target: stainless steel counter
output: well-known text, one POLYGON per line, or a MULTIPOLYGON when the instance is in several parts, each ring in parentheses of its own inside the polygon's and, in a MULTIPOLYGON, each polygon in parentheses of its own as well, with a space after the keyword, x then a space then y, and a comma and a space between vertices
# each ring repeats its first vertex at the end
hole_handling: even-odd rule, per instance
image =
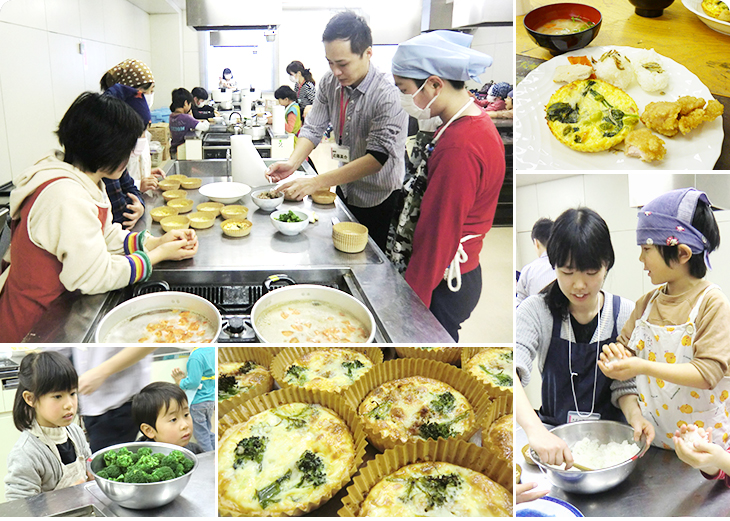
MULTIPOLYGON (((364 299, 373 312, 386 342, 403 343, 453 343, 451 338, 371 239, 363 253, 345 254, 335 249, 331 238, 333 218, 343 221, 352 221, 353 217, 339 199, 332 205, 314 205, 309 198, 302 202, 285 202, 281 208, 297 208, 317 214, 319 220, 297 236, 289 237, 276 232, 268 213, 258 209, 247 194, 240 202, 250 209, 248 218, 254 224, 250 235, 242 238, 228 238, 222 234, 219 218, 211 229, 197 231, 199 248, 195 258, 179 262, 164 262, 154 267, 153 277, 157 280, 172 272, 177 276, 207 272, 282 272, 313 269, 345 269, 352 274, 364 299)), ((57 299, 26 338, 25 342, 83 342, 93 339, 93 323, 119 299, 107 295, 89 295, 69 294, 57 299)), ((184 173, 202 178, 204 184, 226 180, 227 166, 225 160, 194 161, 172 162, 167 165, 168 171, 185 169, 184 173)), ((147 212, 136 228, 148 228, 155 236, 163 233, 158 223, 153 223, 147 212)), ((159 191, 151 197, 145 196, 148 210, 165 204, 159 191)), ((196 204, 208 200, 195 189, 187 193, 196 204)))
POLYGON ((527 443, 527 438, 521 427, 515 430, 515 464, 519 464, 522 469, 522 483, 533 482, 540 483, 539 489, 551 488, 550 496, 566 501, 576 507, 587 517, 717 517, 730 516, 730 503, 728 499, 728 489, 723 482, 707 480, 699 472, 679 460, 673 450, 664 450, 653 447, 639 460, 635 469, 625 481, 612 489, 593 495, 566 493, 560 489, 553 487, 537 467, 526 464, 520 449, 527 443))
POLYGON ((103 494, 94 481, 60 490, 44 493, 33 497, 0 504, 0 517, 85 517, 89 516, 128 517, 217 517, 217 510, 215 464, 215 452, 209 452, 198 455, 199 464, 181 495, 170 503, 156 509, 134 510, 122 507, 114 503, 103 494))

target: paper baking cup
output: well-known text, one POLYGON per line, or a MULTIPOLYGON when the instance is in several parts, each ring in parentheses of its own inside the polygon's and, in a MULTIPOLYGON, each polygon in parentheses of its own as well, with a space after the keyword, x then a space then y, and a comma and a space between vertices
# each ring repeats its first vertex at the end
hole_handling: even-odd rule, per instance
MULTIPOLYGON (((235 425, 244 423, 257 414, 281 405, 291 403, 300 403, 319 404, 329 409, 342 419, 348 427, 353 437, 355 453, 354 461, 346 477, 331 491, 331 493, 315 503, 311 503, 304 508, 295 508, 277 515, 288 516, 298 516, 314 510, 322 506, 344 487, 362 464, 367 444, 366 436, 361 422, 355 411, 351 409, 340 395, 315 391, 310 391, 298 388, 286 388, 261 395, 240 404, 219 420, 219 441, 228 429, 235 425)), ((244 513, 219 508, 219 516, 253 516, 257 513, 244 513)))
MULTIPOLYGON (((496 349, 512 347, 514 351, 514 346, 505 345, 503 346, 470 346, 462 347, 461 356, 461 368, 469 374, 466 368, 466 365, 471 358, 481 351, 496 348, 496 349)), ((513 391, 511 387, 500 387, 488 382, 485 382, 477 378, 478 381, 484 385, 500 393, 508 393, 512 395, 513 391)))
MULTIPOLYGON (((465 396, 474 411, 476 421, 470 430, 450 439, 459 439, 468 440, 473 436, 483 423, 490 401, 490 397, 485 391, 485 387, 475 378, 448 364, 432 360, 405 358, 385 362, 374 367, 345 391, 344 396, 350 406, 356 411, 363 400, 370 392, 382 384, 391 381, 414 376, 426 377, 446 383, 465 396)), ((381 452, 387 449, 403 444, 400 440, 390 437, 383 436, 380 432, 374 430, 368 425, 364 424, 369 442, 381 452)))
POLYGON ((343 507, 337 512, 340 517, 358 517, 361 505, 371 489, 386 476, 409 464, 430 461, 446 462, 461 466, 483 474, 503 487, 509 492, 513 492, 513 468, 511 463, 499 458, 491 450, 463 441, 439 439, 439 440, 420 441, 396 447, 378 455, 361 470, 347 489, 347 495, 343 500, 343 507))
POLYGON ((461 346, 439 346, 428 348, 416 346, 401 346, 395 345, 395 350, 400 358, 418 358, 434 360, 446 363, 453 364, 460 360, 461 350, 461 346))
POLYGON ((512 393, 501 393, 503 394, 489 395, 489 403, 487 407, 486 413, 480 425, 483 432, 482 440, 484 438, 489 428, 495 420, 507 414, 513 414, 513 397, 512 393))
MULTIPOLYGON (((218 347, 218 359, 219 363, 239 362, 243 363, 250 360, 265 367, 270 371, 271 362, 273 358, 272 353, 265 348, 256 346, 231 346, 231 347, 218 347)), ((218 418, 222 417, 240 404, 254 397, 270 391, 273 386, 273 377, 266 382, 253 387, 229 399, 218 402, 218 418)))
MULTIPOLYGON (((290 384, 284 380, 287 368, 298 360, 303 354, 316 351, 331 349, 346 349, 359 352, 364 354, 373 362, 374 366, 383 362, 383 354, 381 349, 377 346, 365 344, 353 344, 346 347, 342 346, 292 346, 284 348, 281 352, 274 357, 271 364, 271 371, 274 378, 281 388, 286 388, 290 387, 301 388, 298 386, 290 384)), ((348 387, 343 387, 336 393, 342 393, 348 387)), ((360 379, 364 378, 363 374, 360 379)))

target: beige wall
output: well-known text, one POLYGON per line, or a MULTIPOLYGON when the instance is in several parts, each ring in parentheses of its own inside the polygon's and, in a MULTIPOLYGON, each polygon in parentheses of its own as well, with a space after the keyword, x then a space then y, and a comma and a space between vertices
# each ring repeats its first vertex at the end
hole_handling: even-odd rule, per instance
POLYGON ((5 183, 31 165, 48 150, 58 146, 54 133, 61 118, 72 101, 84 90, 99 91, 99 80, 104 72, 117 63, 128 58, 135 58, 150 63, 150 32, 149 15, 125 0, 10 0, 0 7, 0 95, 0 183, 5 183), (79 46, 84 43, 84 52, 80 53, 79 46))

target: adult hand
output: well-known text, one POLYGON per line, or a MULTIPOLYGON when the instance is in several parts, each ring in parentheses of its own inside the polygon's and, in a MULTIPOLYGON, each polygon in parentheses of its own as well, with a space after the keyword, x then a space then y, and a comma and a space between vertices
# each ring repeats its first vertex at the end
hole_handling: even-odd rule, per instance
POLYGON ((602 354, 598 364, 599 369, 609 378, 622 381, 628 380, 640 374, 645 374, 643 367, 644 361, 643 359, 633 356, 626 358, 613 360, 609 363, 604 362, 602 354))
POLYGON ((558 466, 565 463, 567 471, 574 463, 572 454, 565 441, 548 431, 546 431, 541 434, 536 436, 528 437, 530 446, 538 455, 542 463, 558 466))
POLYGON ((516 504, 535 500, 548 494, 551 490, 534 490, 539 484, 535 482, 516 484, 516 504))
POLYGON ((171 371, 171 376, 175 381, 178 386, 184 377, 185 379, 186 373, 179 368, 173 368, 172 373, 171 371))
POLYGON ((634 429, 634 440, 638 442, 641 438, 642 434, 646 436, 646 444, 650 445, 655 436, 655 431, 653 425, 645 418, 641 415, 637 415, 629 421, 629 425, 634 429))
POLYGON ((613 361, 613 359, 622 359, 627 358, 634 355, 620 343, 616 342, 617 343, 610 343, 603 346, 602 351, 600 358, 604 363, 608 363, 613 361))
POLYGON ((91 394, 97 390, 109 376, 108 374, 98 367, 95 367, 80 375, 78 379, 78 392, 83 395, 87 395, 91 394))
POLYGON ((291 199, 302 200, 305 196, 310 195, 321 188, 319 181, 319 176, 315 176, 311 177, 305 177, 294 180, 280 186, 279 190, 287 193, 288 198, 291 199))
POLYGON ((160 168, 158 167, 151 170, 150 175, 158 179, 164 179, 166 176, 165 172, 160 168))
POLYGON ((277 182, 288 177, 296 170, 296 166, 293 165, 287 161, 285 162, 278 162, 271 165, 269 167, 266 171, 265 174, 268 180, 272 182, 277 182))
POLYGON ((132 199, 133 203, 126 206, 129 211, 122 214, 128 220, 123 223, 123 227, 127 229, 131 229, 135 225, 139 219, 144 213, 144 206, 137 196, 131 193, 126 194, 132 199))

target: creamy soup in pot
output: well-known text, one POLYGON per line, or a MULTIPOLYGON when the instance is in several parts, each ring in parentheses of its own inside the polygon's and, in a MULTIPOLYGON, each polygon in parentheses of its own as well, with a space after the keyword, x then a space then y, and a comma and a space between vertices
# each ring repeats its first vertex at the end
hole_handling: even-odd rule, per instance
POLYGON ((256 326, 263 338, 268 342, 277 343, 281 342, 294 343, 329 343, 366 342, 370 334, 369 328, 352 314, 326 302, 314 300, 303 300, 284 303, 265 310, 256 320, 256 326))
POLYGON ((195 312, 170 309, 164 309, 141 314, 126 320, 114 326, 103 339, 103 343, 209 343, 215 340, 216 330, 210 320, 195 312))

